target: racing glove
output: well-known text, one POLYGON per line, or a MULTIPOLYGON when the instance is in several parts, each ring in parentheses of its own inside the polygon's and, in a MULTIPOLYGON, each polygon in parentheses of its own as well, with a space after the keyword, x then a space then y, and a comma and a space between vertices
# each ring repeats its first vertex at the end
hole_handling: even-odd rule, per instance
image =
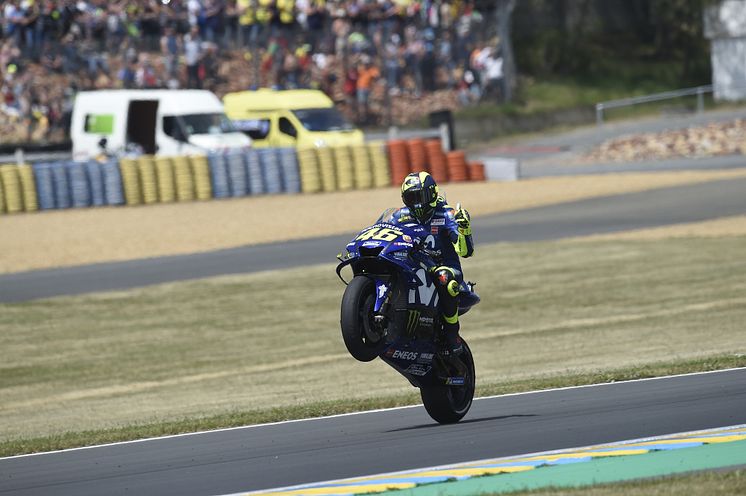
POLYGON ((459 233, 464 236, 468 236, 472 234, 470 223, 470 216, 467 210, 460 208, 456 212, 454 220, 457 224, 459 233))

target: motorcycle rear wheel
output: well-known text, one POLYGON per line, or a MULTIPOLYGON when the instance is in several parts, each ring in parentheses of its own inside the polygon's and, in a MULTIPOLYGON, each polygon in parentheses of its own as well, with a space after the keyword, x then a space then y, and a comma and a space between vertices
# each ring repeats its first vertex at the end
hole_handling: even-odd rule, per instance
POLYGON ((375 290, 375 283, 369 278, 362 276, 355 276, 347 286, 342 299, 340 324, 344 342, 349 353, 356 359, 363 362, 371 361, 378 356, 383 337, 374 322, 374 307, 376 299, 375 290))
POLYGON ((421 388, 420 392, 423 403, 429 415, 437 422, 443 424, 455 423, 462 419, 470 409, 475 391, 475 370, 472 353, 466 342, 462 339, 464 350, 459 358, 468 366, 464 386, 434 386, 421 388))

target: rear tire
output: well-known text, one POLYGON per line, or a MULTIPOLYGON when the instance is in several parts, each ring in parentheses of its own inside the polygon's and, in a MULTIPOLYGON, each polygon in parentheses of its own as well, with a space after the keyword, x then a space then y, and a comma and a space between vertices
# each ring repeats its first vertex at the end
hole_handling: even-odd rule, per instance
POLYGON ((383 340, 383 336, 373 320, 376 297, 375 290, 375 283, 369 278, 362 276, 356 276, 348 285, 342 298, 340 323, 343 339, 347 349, 354 358, 363 362, 371 361, 378 356, 383 340))
POLYGON ((443 424, 455 423, 462 419, 471 407, 475 390, 475 371, 473 357, 467 343, 463 341, 464 350, 460 357, 467 367, 467 373, 464 386, 434 386, 421 388, 421 397, 428 414, 437 422, 443 424))

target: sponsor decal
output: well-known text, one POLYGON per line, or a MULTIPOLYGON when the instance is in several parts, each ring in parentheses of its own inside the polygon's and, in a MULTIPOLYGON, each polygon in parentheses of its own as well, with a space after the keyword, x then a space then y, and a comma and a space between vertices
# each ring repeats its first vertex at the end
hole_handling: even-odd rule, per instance
POLYGON ((378 288, 378 298, 381 299, 384 297, 388 289, 388 287, 384 285, 380 285, 378 288))
POLYGON ((395 350, 392 356, 393 359, 398 359, 410 361, 413 361, 417 359, 420 353, 415 352, 400 350, 395 350))
POLYGON ((401 259, 405 259, 407 258, 407 254, 408 253, 399 251, 400 252, 394 252, 393 255, 396 258, 401 259))
POLYGON ((408 235, 403 235, 402 238, 405 241, 403 242, 412 243, 413 241, 413 239, 408 235))
POLYGON ((431 225, 436 226, 440 226, 445 225, 445 219, 443 218, 436 218, 431 221, 431 225))
POLYGON ((419 364, 411 364, 404 372, 417 376, 425 376, 432 368, 432 367, 419 364))
POLYGON ((463 377, 450 377, 446 379, 446 385, 462 386, 466 383, 463 377))
POLYGON ((416 310, 408 310, 408 320, 406 330, 407 334, 412 334, 415 330, 419 321, 420 311, 416 310))
POLYGON ((409 242, 397 242, 392 244, 395 246, 399 246, 402 247, 413 248, 413 244, 409 242))
POLYGON ((436 236, 439 232, 439 228, 435 226, 432 226, 430 231, 431 233, 432 234, 436 234, 436 236))
POLYGON ((420 360, 423 361, 429 361, 433 359, 434 358, 434 354, 432 353, 421 353, 420 356, 420 360))
POLYGON ((377 247, 381 246, 381 242, 377 241, 366 241, 360 246, 365 247, 377 247))
POLYGON ((434 322, 434 318, 430 317, 423 316, 419 318, 419 322, 421 325, 432 326, 434 322))
POLYGON ((390 348, 386 351, 385 356, 391 358, 394 353, 396 350, 392 348, 390 348))

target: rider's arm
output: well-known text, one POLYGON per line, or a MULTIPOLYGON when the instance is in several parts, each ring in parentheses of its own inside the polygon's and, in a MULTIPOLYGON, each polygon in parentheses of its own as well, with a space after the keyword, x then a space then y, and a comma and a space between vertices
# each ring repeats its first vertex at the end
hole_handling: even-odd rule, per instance
POLYGON ((460 209, 457 211, 449 210, 446 222, 450 239, 453 244, 455 249, 459 256, 466 258, 471 257, 474 252, 474 247, 469 215, 466 210, 460 209))

